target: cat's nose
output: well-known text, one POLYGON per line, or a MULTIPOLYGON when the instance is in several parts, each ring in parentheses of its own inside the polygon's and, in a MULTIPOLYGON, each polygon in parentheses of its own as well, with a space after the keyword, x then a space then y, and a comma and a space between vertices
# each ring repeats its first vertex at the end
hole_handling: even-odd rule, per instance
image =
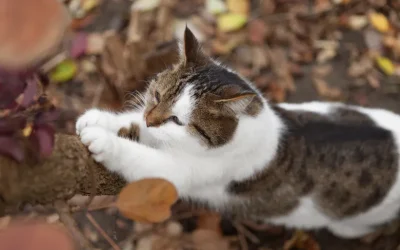
POLYGON ((160 126, 162 122, 161 122, 157 119, 155 119, 150 116, 149 118, 149 115, 146 119, 146 126, 149 127, 156 127, 160 126))

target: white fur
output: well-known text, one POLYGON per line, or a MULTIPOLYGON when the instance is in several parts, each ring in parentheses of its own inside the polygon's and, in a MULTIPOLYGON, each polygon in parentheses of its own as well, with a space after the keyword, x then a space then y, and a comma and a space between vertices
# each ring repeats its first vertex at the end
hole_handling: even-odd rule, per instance
MULTIPOLYGON (((232 140, 224 146, 213 149, 208 149, 202 146, 197 139, 192 136, 186 131, 185 127, 169 122, 157 128, 147 127, 144 121, 142 110, 133 111, 117 114, 96 110, 90 110, 78 119, 76 127, 83 143, 88 146, 93 155, 94 159, 102 163, 110 170, 119 173, 129 181, 150 177, 160 177, 171 181, 176 187, 181 197, 186 198, 200 199, 207 202, 211 206, 221 210, 231 202, 237 200, 226 192, 226 186, 233 180, 240 181, 252 176, 263 169, 275 156, 280 136, 285 127, 283 123, 265 103, 265 108, 256 118, 245 116, 240 117, 237 129, 232 140), (140 125, 140 143, 117 137, 116 133, 121 127, 128 126, 131 122, 140 125)), ((396 182, 383 202, 364 213, 341 221, 334 221, 319 211, 311 195, 302 198, 298 207, 288 215, 270 219, 269 222, 299 228, 316 228, 327 227, 335 234, 344 237, 358 237, 370 232, 370 225, 388 221, 394 217, 400 206, 400 176, 397 176, 396 182)), ((396 142, 400 147, 400 116, 384 110, 363 108, 354 106, 348 106, 366 114, 374 120, 380 126, 393 132, 396 142)), ((191 111, 195 105, 190 87, 185 89, 173 109, 173 113, 186 124, 189 120, 191 111)), ((301 104, 279 104, 282 108, 290 110, 304 110, 329 115, 331 108, 345 105, 337 103, 309 102, 301 104)))

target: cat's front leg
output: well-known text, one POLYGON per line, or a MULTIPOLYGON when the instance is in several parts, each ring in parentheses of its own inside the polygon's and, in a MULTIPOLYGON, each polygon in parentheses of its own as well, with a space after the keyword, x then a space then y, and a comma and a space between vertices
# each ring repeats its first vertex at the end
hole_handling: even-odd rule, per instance
POLYGON ((132 123, 136 124, 140 127, 143 123, 143 113, 140 111, 131 111, 119 114, 101 110, 97 109, 91 109, 82 114, 78 119, 76 123, 76 133, 79 135, 84 128, 92 126, 98 126, 117 134, 119 130, 124 127, 129 128, 132 123))
POLYGON ((179 160, 174 159, 170 154, 124 138, 119 137, 115 134, 101 127, 95 126, 83 128, 80 134, 81 140, 87 146, 93 157, 97 162, 102 163, 105 167, 111 171, 116 172, 122 176, 128 181, 133 181, 145 178, 163 178, 174 184, 179 193, 184 193, 189 188, 188 183, 190 183, 190 168, 179 163, 179 160))

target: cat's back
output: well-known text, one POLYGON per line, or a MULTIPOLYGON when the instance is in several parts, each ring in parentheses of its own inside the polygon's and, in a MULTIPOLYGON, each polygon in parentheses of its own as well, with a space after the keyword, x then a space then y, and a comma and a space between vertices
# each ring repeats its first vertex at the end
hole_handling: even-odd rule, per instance
POLYGON ((304 185, 304 179, 308 179, 313 185, 309 193, 317 205, 327 214, 336 218, 358 218, 362 212, 367 220, 385 220, 397 213, 400 194, 399 158, 400 132, 400 115, 385 110, 352 106, 336 103, 311 102, 300 104, 284 104, 278 105, 276 111, 283 120, 287 127, 283 137, 286 150, 282 155, 280 166, 287 166, 287 174, 292 177, 299 186, 304 185), (292 155, 292 159, 287 157, 289 151, 292 155))

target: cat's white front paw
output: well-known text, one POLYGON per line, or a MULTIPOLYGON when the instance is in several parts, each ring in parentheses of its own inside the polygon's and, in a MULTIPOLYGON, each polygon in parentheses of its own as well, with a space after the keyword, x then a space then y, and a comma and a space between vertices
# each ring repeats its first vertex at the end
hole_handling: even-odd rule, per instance
POLYGON ((82 143, 87 146, 93 157, 97 162, 104 163, 111 160, 112 161, 113 154, 115 150, 115 144, 116 136, 105 129, 101 127, 93 126, 91 127, 86 127, 81 131, 80 135, 82 143))
POLYGON ((79 117, 76 123, 76 132, 79 136, 85 128, 93 126, 97 126, 101 127, 105 129, 111 130, 112 128, 113 119, 112 115, 109 113, 95 109, 91 109, 83 114, 81 117, 79 117))

